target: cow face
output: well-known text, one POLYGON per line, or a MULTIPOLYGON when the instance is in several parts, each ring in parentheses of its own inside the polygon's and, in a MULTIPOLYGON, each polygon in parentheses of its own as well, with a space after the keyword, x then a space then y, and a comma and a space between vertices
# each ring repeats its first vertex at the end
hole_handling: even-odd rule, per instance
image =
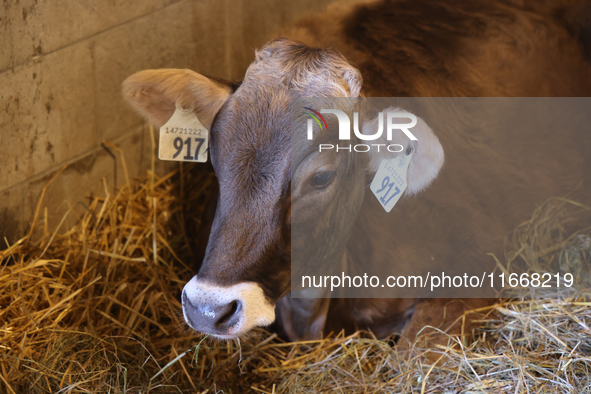
MULTIPOLYGON (((290 106, 293 99, 299 97, 356 97, 360 94, 361 78, 357 70, 336 53, 281 39, 270 42, 256 54, 256 60, 247 70, 243 83, 235 90, 188 70, 147 70, 133 75, 123 83, 124 96, 142 114, 155 125, 163 125, 173 113, 176 103, 186 108, 192 108, 205 127, 210 130, 210 157, 219 182, 220 195, 204 260, 199 273, 183 288, 182 301, 185 320, 193 329, 222 338, 236 337, 257 326, 269 325, 275 318, 275 302, 290 292, 290 268, 292 247, 304 250, 311 239, 322 239, 326 244, 321 254, 301 255, 310 263, 323 262, 333 263, 339 260, 351 226, 361 206, 367 183, 367 169, 375 171, 382 157, 375 156, 318 154, 309 142, 293 149, 290 143, 291 123, 290 106), (312 234, 291 234, 291 219, 331 223, 338 233, 322 234, 321 226, 312 234)), ((441 146, 429 128, 421 121, 417 128, 419 141, 409 171, 409 190, 416 192, 427 186, 436 175, 443 161, 441 146)), ((373 127, 371 118, 367 123, 369 128, 373 127)))

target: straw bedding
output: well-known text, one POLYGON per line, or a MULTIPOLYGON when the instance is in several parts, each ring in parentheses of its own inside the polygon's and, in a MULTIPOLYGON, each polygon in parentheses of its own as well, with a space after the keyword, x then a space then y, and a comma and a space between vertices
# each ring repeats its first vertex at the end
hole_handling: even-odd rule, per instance
MULTIPOLYGON (((317 341, 286 344, 261 328, 238 341, 218 341, 193 332, 184 325, 179 298, 183 286, 194 272, 185 262, 192 260, 191 229, 198 228, 207 212, 204 197, 211 193, 213 174, 199 166, 192 171, 185 170, 158 177, 151 170, 145 178, 113 191, 104 186, 101 196, 90 198, 75 228, 47 232, 36 242, 28 236, 0 250, 0 393, 276 393, 473 392, 585 392, 591 386, 591 303, 588 297, 591 251, 591 230, 581 227, 567 233, 565 223, 590 209, 566 200, 554 199, 535 211, 530 221, 520 226, 508 239, 507 256, 497 256, 504 267, 523 265, 540 270, 548 267, 575 274, 577 289, 564 293, 531 298, 512 297, 480 311, 479 328, 463 341, 450 337, 450 346, 430 349, 443 355, 435 366, 427 361, 421 338, 410 353, 397 352, 393 340, 376 340, 367 332, 347 337, 340 335, 317 341)), ((43 209, 38 208, 31 226, 38 229, 45 228, 43 209)))

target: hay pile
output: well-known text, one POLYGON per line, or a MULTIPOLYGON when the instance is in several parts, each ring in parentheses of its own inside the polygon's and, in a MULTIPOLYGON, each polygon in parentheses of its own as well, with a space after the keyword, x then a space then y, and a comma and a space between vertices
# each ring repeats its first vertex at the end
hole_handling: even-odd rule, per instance
MULTIPOLYGON (((157 178, 152 171, 143 181, 114 192, 104 187, 104 195, 92 198, 78 224, 67 232, 46 233, 37 243, 26 237, 0 251, 0 393, 260 393, 325 392, 352 393, 396 392, 582 392, 591 386, 591 314, 587 294, 591 248, 589 228, 569 237, 563 230, 565 201, 556 200, 537 210, 532 220, 516 230, 513 241, 517 249, 506 257, 510 263, 524 262, 535 268, 557 264, 562 271, 577 272, 579 290, 554 299, 508 300, 481 311, 483 318, 471 341, 444 348, 434 350, 447 355, 434 367, 424 357, 425 350, 418 343, 410 354, 397 353, 391 340, 375 340, 365 333, 300 343, 284 343, 261 329, 238 342, 213 340, 189 331, 183 321, 179 297, 183 286, 193 273, 186 264, 192 254, 184 224, 189 212, 197 227, 206 210, 201 197, 210 192, 213 175, 199 170, 157 178)), ((33 225, 43 226, 42 209, 38 209, 33 225)))

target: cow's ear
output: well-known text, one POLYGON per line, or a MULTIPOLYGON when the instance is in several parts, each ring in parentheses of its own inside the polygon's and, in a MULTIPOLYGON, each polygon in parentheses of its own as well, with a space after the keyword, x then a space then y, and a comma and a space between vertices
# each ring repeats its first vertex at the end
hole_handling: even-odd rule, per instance
MULTIPOLYGON (((386 114, 390 112, 407 112, 397 108, 390 107, 362 124, 362 133, 368 135, 375 134, 379 127, 379 116, 383 116, 383 133, 379 139, 371 142, 373 144, 383 144, 387 145, 396 144, 402 145, 404 149, 399 153, 392 153, 382 147, 378 150, 370 150, 369 170, 371 174, 376 173, 383 159, 391 159, 399 155, 408 153, 411 148, 414 152, 408 168, 407 177, 408 186, 406 192, 410 195, 418 193, 427 187, 437 176, 444 162, 444 151, 438 139, 432 130, 422 119, 417 116, 417 124, 413 127, 408 129, 418 140, 411 140, 401 129, 393 129, 392 134, 392 140, 388 142, 386 129, 387 121, 386 114)), ((407 123, 407 119, 399 123, 407 123)), ((393 147, 392 150, 400 150, 393 147)))
POLYGON ((183 69, 160 69, 158 70, 145 70, 132 75, 123 82, 122 90, 125 98, 140 114, 157 127, 162 126, 174 114, 176 102, 184 108, 193 109, 201 123, 209 130, 216 114, 232 93, 232 89, 230 85, 207 78, 191 70, 183 69))

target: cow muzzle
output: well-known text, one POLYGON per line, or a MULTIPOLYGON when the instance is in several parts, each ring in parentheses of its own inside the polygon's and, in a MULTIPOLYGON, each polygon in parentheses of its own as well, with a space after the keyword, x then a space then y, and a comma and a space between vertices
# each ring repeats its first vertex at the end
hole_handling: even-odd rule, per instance
POLYGON ((226 287, 219 286, 200 280, 196 276, 183 288, 182 299, 183 315, 188 325, 197 331, 225 339, 233 338, 245 334, 254 327, 270 325, 275 319, 275 304, 270 302, 259 285, 253 282, 245 282, 226 287))

